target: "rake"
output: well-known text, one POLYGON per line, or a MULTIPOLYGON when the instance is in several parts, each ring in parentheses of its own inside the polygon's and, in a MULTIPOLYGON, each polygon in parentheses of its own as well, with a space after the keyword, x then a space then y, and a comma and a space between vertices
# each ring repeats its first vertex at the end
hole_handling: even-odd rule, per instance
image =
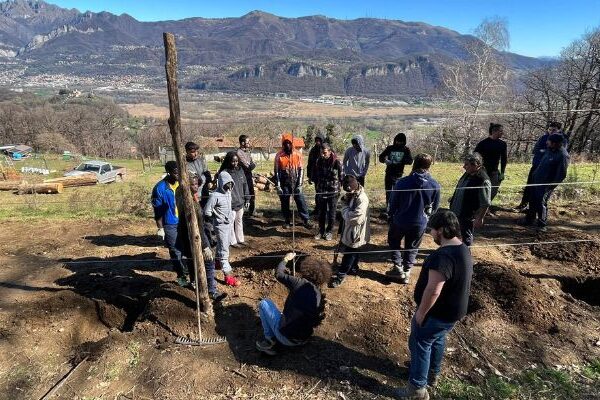
POLYGON ((226 338, 222 336, 203 338, 202 334, 201 323, 200 301, 198 273, 197 268, 193 265, 194 271, 195 280, 196 310, 197 320, 198 336, 197 340, 186 337, 180 336, 176 338, 175 342, 176 344, 194 346, 205 346, 226 343, 226 338))

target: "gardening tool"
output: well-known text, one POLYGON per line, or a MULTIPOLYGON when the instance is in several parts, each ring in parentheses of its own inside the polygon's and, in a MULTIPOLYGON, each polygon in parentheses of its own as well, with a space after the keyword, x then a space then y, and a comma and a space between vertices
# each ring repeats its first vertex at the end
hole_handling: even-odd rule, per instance
POLYGON ((196 284, 194 285, 196 298, 196 310, 197 318, 198 338, 197 340, 186 337, 181 336, 176 338, 175 343, 177 344, 195 346, 204 346, 225 343, 227 341, 225 337, 221 336, 205 338, 202 337, 201 321, 200 302, 200 298, 198 280, 198 272, 194 265, 194 272, 195 280, 196 284))

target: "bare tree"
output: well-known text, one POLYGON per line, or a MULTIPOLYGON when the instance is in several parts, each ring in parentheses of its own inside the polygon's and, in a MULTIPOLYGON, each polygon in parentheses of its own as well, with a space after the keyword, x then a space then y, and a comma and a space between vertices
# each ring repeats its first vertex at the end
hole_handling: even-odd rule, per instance
POLYGON ((485 109, 495 109, 505 95, 507 90, 509 79, 509 72, 502 58, 502 52, 508 50, 510 39, 505 21, 498 19, 486 19, 475 30, 475 38, 468 43, 466 47, 467 54, 465 59, 456 61, 445 66, 442 78, 446 95, 452 100, 454 107, 451 111, 454 116, 458 112, 458 116, 449 118, 441 139, 453 144, 462 142, 463 152, 467 154, 472 146, 472 141, 480 128, 478 115, 485 109))

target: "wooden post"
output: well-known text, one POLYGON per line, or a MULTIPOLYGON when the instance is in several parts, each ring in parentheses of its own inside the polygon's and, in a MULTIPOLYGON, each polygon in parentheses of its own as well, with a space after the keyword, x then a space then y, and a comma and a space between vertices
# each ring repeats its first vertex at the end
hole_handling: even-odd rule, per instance
POLYGON ((204 261, 201 246, 200 228, 194 209, 194 202, 189 183, 185 154, 182 143, 180 110, 177 81, 177 53, 174 34, 170 33, 163 33, 166 61, 165 67, 169 102, 170 116, 168 121, 170 129, 174 151, 179 169, 179 183, 183 192, 184 208, 183 216, 188 222, 188 234, 190 239, 191 251, 193 260, 194 272, 199 279, 196 283, 197 310, 199 335, 201 339, 199 302, 202 302, 204 311, 211 316, 213 315, 212 304, 209 297, 204 261))

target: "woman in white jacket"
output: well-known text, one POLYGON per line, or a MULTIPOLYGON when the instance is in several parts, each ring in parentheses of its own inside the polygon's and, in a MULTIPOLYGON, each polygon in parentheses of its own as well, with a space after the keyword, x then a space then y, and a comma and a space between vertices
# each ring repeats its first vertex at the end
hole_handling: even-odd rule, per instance
POLYGON ((369 242, 370 235, 369 222, 369 200, 363 188, 354 175, 346 175, 343 180, 343 188, 347 193, 341 198, 343 227, 341 239, 340 238, 341 246, 340 253, 343 253, 341 264, 336 275, 331 282, 330 286, 335 288, 341 284, 348 273, 355 274, 358 272, 359 253, 361 248, 369 242))

